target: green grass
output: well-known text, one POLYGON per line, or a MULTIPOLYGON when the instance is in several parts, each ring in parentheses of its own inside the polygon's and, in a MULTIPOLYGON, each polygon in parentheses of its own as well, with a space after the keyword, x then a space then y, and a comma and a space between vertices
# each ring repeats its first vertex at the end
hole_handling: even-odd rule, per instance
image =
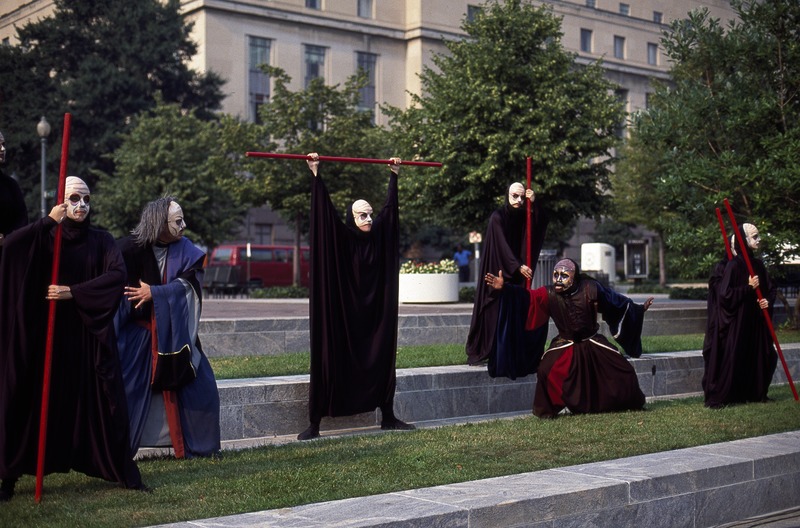
MULTIPOLYGON (((308 374, 310 361, 308 352, 303 353, 290 353, 272 356, 242 356, 209 358, 217 379, 232 379, 303 374, 308 374)), ((413 368, 431 366, 462 365, 467 362, 463 344, 445 344, 398 347, 396 368, 413 368)), ((690 350, 701 350, 703 342, 703 334, 688 334, 665 336, 644 336, 642 340, 644 353, 690 350)), ((800 331, 778 330, 777 334, 780 343, 800 342, 800 331)))
POLYGON ((24 477, 18 485, 18 495, 10 502, 0 506, 0 527, 76 527, 139 526, 204 518, 453 483, 644 454, 800 429, 800 404, 794 401, 788 386, 778 386, 769 391, 775 402, 734 406, 718 410, 705 409, 700 398, 649 403, 645 411, 596 415, 566 416, 553 420, 538 420, 534 416, 404 432, 362 435, 227 452, 222 460, 147 460, 139 463, 145 482, 154 489, 151 494, 125 490, 112 484, 75 473, 50 475, 45 478, 43 501, 37 505, 33 501, 34 477, 24 477))

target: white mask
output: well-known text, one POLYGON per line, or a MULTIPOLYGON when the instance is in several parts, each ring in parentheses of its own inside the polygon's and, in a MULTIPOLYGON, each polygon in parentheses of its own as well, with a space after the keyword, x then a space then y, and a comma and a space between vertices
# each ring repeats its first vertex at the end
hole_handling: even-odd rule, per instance
POLYGON ((90 190, 83 180, 74 176, 68 176, 66 180, 64 199, 67 204, 67 217, 76 222, 82 222, 87 218, 90 211, 90 190))
POLYGON ((515 209, 521 207, 523 203, 525 196, 525 189, 523 185, 519 183, 514 183, 509 186, 508 192, 508 200, 510 205, 515 209))
POLYGON ((373 210, 369 203, 364 200, 357 200, 352 205, 352 212, 356 226, 363 232, 369 232, 371 229, 373 220, 372 219, 373 210))
POLYGON ((759 249, 760 243, 760 237, 757 228, 752 224, 746 223, 742 225, 743 229, 743 235, 745 238, 747 245, 754 251, 759 249))
POLYGON ((183 235, 186 225, 184 221, 182 209, 177 203, 173 201, 169 205, 167 222, 162 231, 159 241, 165 243, 171 243, 180 239, 183 235))

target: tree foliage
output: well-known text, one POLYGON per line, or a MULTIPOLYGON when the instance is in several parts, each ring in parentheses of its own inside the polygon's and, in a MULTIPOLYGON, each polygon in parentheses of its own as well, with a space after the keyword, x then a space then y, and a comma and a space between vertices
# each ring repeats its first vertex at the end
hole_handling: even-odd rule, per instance
MULTIPOLYGON (((306 154, 312 152, 327 156, 374 158, 388 158, 392 156, 386 132, 372 124, 372 114, 358 109, 359 91, 366 77, 358 75, 352 77, 343 85, 326 86, 321 78, 313 79, 304 90, 290 91, 291 77, 278 67, 263 66, 273 79, 274 85, 270 101, 261 107, 260 116, 271 139, 280 144, 282 151, 295 154, 306 154)), ((260 161, 265 167, 264 192, 271 207, 302 233, 307 233, 312 175, 304 161, 269 159, 260 161)), ((350 164, 322 162, 318 173, 324 178, 334 204, 342 213, 355 200, 361 198, 370 202, 377 211, 384 203, 389 172, 388 168, 370 164, 350 164)))
POLYGON ((774 260, 780 260, 782 244, 800 244, 800 218, 796 213, 800 199, 800 18, 800 3, 775 0, 732 2, 739 19, 724 28, 703 9, 690 13, 687 19, 674 22, 662 45, 673 64, 673 85, 658 87, 649 109, 634 117, 630 149, 620 167, 620 179, 627 179, 631 185, 625 193, 628 205, 648 214, 641 221, 665 234, 673 268, 683 277, 706 277, 712 264, 725 253, 714 209, 720 207, 727 222, 723 201, 727 197, 737 215, 737 222, 752 222, 763 232, 765 245, 774 260))
POLYGON ((183 210, 187 225, 187 235, 194 241, 210 248, 229 237, 240 224, 247 207, 262 204, 264 198, 259 183, 263 167, 254 159, 245 157, 245 153, 260 144, 263 133, 257 125, 240 122, 231 117, 223 117, 219 122, 200 119, 193 111, 186 114, 175 104, 162 104, 136 119, 129 133, 124 135, 122 145, 115 151, 113 160, 117 171, 112 175, 101 172, 95 195, 96 213, 99 222, 116 236, 126 235, 138 223, 144 204, 165 195, 175 196, 183 210))
POLYGON ((10 132, 10 145, 15 152, 10 169, 17 173, 25 191, 38 190, 39 142, 35 129, 40 116, 46 115, 53 128, 49 141, 49 174, 57 174, 64 113, 72 113, 68 172, 81 176, 92 185, 94 178, 89 168, 113 174, 112 152, 121 144, 121 135, 136 115, 153 107, 158 93, 167 102, 176 103, 186 109, 194 109, 198 117, 209 118, 222 100, 222 81, 215 73, 200 74, 188 68, 187 61, 196 51, 196 45, 190 38, 191 25, 186 24, 179 10, 180 0, 54 0, 54 15, 27 24, 18 30, 20 46, 0 46, 0 96, 3 127, 10 132))
POLYGON ((395 142, 421 158, 444 162, 441 172, 413 174, 401 180, 403 203, 413 208, 419 221, 439 223, 465 231, 483 229, 490 213, 498 207, 510 182, 525 180, 527 155, 532 157, 533 185, 551 218, 551 232, 562 239, 566 229, 581 215, 598 216, 605 206, 611 150, 617 141, 613 131, 623 118, 621 106, 614 94, 614 86, 605 79, 599 63, 578 66, 575 55, 566 51, 561 44, 560 21, 547 6, 537 7, 520 0, 487 3, 482 13, 461 25, 468 37, 447 43, 449 53, 433 56, 434 68, 425 68, 421 75, 423 94, 413 94, 413 107, 406 111, 388 109, 395 126, 395 142))

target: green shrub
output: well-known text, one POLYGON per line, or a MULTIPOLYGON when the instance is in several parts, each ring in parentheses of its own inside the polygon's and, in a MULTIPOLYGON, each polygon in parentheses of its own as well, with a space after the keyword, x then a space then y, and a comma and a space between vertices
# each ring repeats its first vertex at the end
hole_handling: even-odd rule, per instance
POLYGON ((259 288, 255 289, 250 292, 250 298, 262 299, 267 298, 309 298, 309 292, 307 288, 297 286, 275 286, 277 287, 259 288))
POLYGON ((674 287, 669 289, 669 299, 696 300, 707 300, 708 296, 708 287, 690 287, 686 288, 674 287))
POLYGON ((475 298, 475 287, 462 287, 459 291, 459 302, 468 303, 473 303, 475 298))
POLYGON ((649 293, 653 294, 657 293, 660 294, 669 293, 671 289, 667 287, 661 286, 654 282, 645 282, 630 287, 627 291, 628 294, 645 294, 649 293))

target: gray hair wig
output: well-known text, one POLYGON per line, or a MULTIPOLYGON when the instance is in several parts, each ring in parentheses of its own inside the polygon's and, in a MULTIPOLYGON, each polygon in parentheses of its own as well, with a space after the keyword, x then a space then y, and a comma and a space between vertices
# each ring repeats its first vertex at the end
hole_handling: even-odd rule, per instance
POLYGON ((136 244, 142 247, 156 242, 161 232, 168 220, 169 204, 177 200, 171 196, 166 196, 150 202, 144 206, 139 224, 131 231, 131 233, 136 244))

